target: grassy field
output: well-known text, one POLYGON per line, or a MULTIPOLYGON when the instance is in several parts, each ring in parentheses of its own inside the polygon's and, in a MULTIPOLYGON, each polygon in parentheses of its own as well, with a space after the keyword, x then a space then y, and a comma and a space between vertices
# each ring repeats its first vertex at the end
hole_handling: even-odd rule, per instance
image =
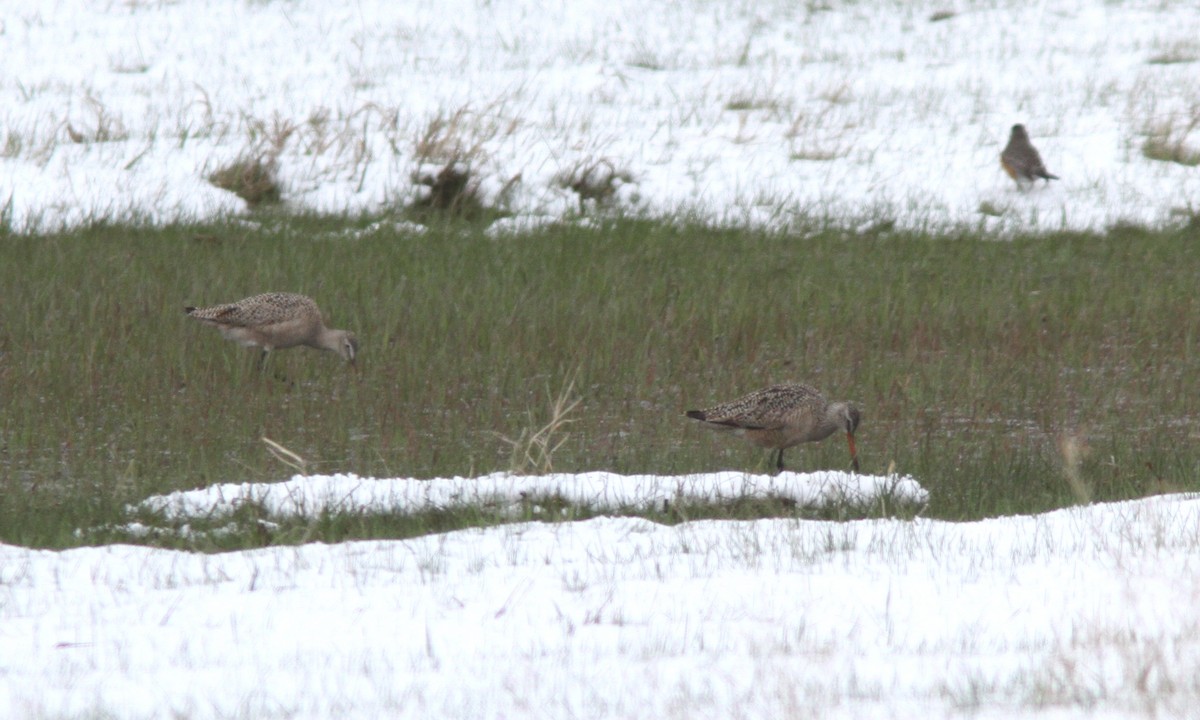
MULTIPOLYGON (((858 444, 864 473, 910 473, 933 493, 927 515, 951 520, 1040 511, 1082 500, 1120 498, 1200 486, 1197 334, 1200 329, 1200 231, 1145 232, 1119 229, 1101 236, 1048 236, 1001 241, 969 234, 942 236, 815 230, 802 236, 713 229, 664 222, 616 221, 594 229, 562 227, 497 239, 457 224, 414 236, 383 228, 357 232, 366 222, 292 217, 244 223, 141 229, 105 225, 60 236, 4 237, 0 278, 0 541, 56 547, 80 543, 73 530, 123 520, 124 505, 154 493, 232 481, 274 481, 293 473, 265 449, 265 435, 306 459, 309 471, 424 478, 532 468, 514 457, 513 443, 550 421, 555 398, 579 399, 561 430, 570 434, 551 457, 553 470, 674 474, 726 469, 768 471, 767 453, 692 426, 681 413, 774 382, 801 379, 865 408, 858 444), (183 315, 182 307, 229 301, 266 290, 303 291, 319 301, 331 326, 355 330, 361 341, 359 373, 327 354, 301 348, 276 353, 263 374, 254 371, 254 355, 183 315)), ((836 439, 788 453, 790 469, 845 468, 846 447, 836 439)), ((389 527, 364 521, 322 524, 314 539, 390 533, 389 527)), ((425 518, 425 530, 480 520, 425 518)))

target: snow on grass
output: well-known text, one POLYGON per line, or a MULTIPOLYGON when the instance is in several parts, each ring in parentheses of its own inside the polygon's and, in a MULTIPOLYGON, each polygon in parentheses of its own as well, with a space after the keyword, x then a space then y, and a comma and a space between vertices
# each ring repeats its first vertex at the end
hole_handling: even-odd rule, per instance
MULTIPOLYGON (((287 205, 321 212, 372 211, 410 203, 425 191, 414 179, 454 163, 475 173, 481 198, 513 212, 500 229, 533 227, 580 211, 571 169, 609 166, 621 179, 605 202, 652 213, 690 212, 713 221, 788 226, 801 213, 920 226, 962 224, 997 229, 1101 228, 1118 221, 1160 224, 1200 207, 1200 177, 1189 164, 1197 149, 1200 15, 1185 3, 1084 1, 957 3, 632 2, 429 2, 7 0, 0 12, 0 225, 27 231, 127 219, 166 222, 239 212, 245 203, 204 179, 237 158, 273 158, 287 205), (1058 182, 1019 193, 998 168, 997 155, 1015 121, 1026 124, 1058 182), (422 146, 432 127, 453 130, 422 146)), ((279 547, 212 555, 129 546, 46 551, 0 545, 0 717, 422 717, 1178 717, 1200 705, 1200 498, 1178 495, 971 523, 883 520, 836 523, 798 520, 700 521, 665 527, 632 517, 474 529, 407 540, 279 547)), ((173 516, 217 515, 250 498, 281 514, 514 501, 545 491, 612 508, 679 497, 783 496, 805 503, 892 494, 920 502, 925 492, 910 479, 825 474, 657 478, 591 473, 577 476, 459 478, 423 483, 328 475, 267 486, 229 485, 146 500, 145 507, 173 516)))
POLYGON ((609 1, 480 3, 467 0, 331 3, 320 0, 131 2, 9 0, 0 22, 5 71, 0 78, 0 216, 14 229, 45 229, 95 220, 205 218, 242 209, 244 202, 204 180, 239 157, 274 157, 285 204, 321 212, 372 211, 409 204, 431 190, 415 181, 448 166, 469 167, 480 198, 536 225, 579 212, 580 196, 569 187, 578 168, 603 168, 622 181, 589 189, 585 201, 652 213, 687 212, 711 221, 788 227, 801 214, 920 227, 962 224, 997 229, 1101 228, 1119 222, 1162 224, 1193 214, 1200 201, 1200 178, 1188 164, 1200 149, 1200 16, 1186 3, 1056 0, 1040 3, 858 2, 854 3, 609 1), (1050 170, 1064 179, 1022 194, 1000 171, 997 154, 1017 121, 1027 125, 1050 170))
POLYGON ((777 498, 791 500, 800 506, 813 508, 845 505, 865 508, 885 498, 890 504, 918 509, 928 501, 928 494, 912 477, 859 475, 842 472, 826 471, 811 473, 787 472, 774 476, 727 472, 684 476, 622 475, 606 472, 528 476, 499 473, 473 478, 440 478, 428 480, 362 478, 352 474, 297 476, 286 482, 269 484, 224 484, 148 498, 130 510, 145 509, 175 521, 192 517, 210 518, 233 513, 243 502, 253 502, 274 517, 316 517, 327 512, 366 513, 407 513, 465 507, 518 508, 526 501, 553 497, 600 512, 661 507, 666 502, 716 502, 750 498, 777 498))
POLYGON ((970 523, 918 520, 693 522, 663 527, 638 518, 602 518, 576 523, 511 525, 403 540, 281 546, 214 556, 126 545, 52 552, 0 545, 0 715, 7 717, 221 718, 782 717, 1183 717, 1200 703, 1200 552, 1200 497, 1177 495, 970 523))

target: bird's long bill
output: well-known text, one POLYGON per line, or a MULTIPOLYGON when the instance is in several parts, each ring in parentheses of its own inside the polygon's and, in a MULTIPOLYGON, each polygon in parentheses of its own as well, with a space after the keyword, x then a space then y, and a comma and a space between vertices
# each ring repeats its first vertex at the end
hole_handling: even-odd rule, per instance
POLYGON ((859 472, 859 464, 857 456, 854 434, 851 432, 847 432, 847 438, 852 461, 850 466, 855 473, 859 472))

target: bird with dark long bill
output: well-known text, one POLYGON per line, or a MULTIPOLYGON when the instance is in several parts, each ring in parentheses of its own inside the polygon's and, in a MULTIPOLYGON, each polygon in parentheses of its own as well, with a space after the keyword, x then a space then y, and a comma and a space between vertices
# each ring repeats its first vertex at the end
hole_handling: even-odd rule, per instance
POLYGON ((807 384, 777 384, 753 392, 732 401, 701 410, 688 410, 685 415, 703 423, 705 427, 738 435, 757 446, 775 450, 775 468, 777 473, 784 469, 783 450, 803 443, 820 441, 840 430, 845 431, 849 447, 852 471, 858 472, 859 468, 855 442, 855 434, 861 419, 860 409, 852 402, 828 402, 819 390, 807 384))

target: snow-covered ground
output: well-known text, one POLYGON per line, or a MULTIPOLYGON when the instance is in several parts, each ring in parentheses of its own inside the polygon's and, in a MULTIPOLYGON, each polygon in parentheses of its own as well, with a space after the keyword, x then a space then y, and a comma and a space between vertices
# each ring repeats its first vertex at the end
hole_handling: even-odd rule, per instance
MULTIPOLYGON (((9 718, 563 718, 937 718, 1192 717, 1200 698, 1200 496, 1178 495, 971 523, 883 520, 842 523, 797 520, 697 521, 667 527, 631 517, 556 524, 517 524, 402 540, 314 544, 211 555, 129 546, 109 546, 54 552, 0 545, 0 717, 9 718)), ((288 484, 299 494, 320 498, 328 479, 306 491, 297 477, 288 484)), ((212 510, 191 495, 193 512, 212 510)))
POLYGON ((520 508, 524 503, 554 497, 575 505, 585 505, 596 512, 661 508, 663 503, 696 502, 716 503, 741 498, 782 498, 809 509, 836 505, 863 508, 883 500, 893 507, 922 508, 928 500, 928 492, 909 476, 873 476, 834 471, 807 473, 784 472, 773 476, 726 471, 690 476, 622 475, 606 472, 529 476, 498 473, 476 478, 437 478, 429 480, 364 478, 352 474, 297 476, 286 482, 269 484, 223 484, 147 498, 134 509, 145 509, 172 520, 200 517, 209 518, 231 514, 244 502, 254 502, 271 515, 315 517, 325 512, 389 513, 484 506, 499 512, 520 508))
MULTIPOLYGON (((508 187, 509 227, 553 221, 577 209, 572 170, 627 174, 612 202, 643 212, 689 211, 711 220, 788 227, 800 213, 895 221, 904 226, 967 224, 999 229, 1099 228, 1118 221, 1159 224, 1200 207, 1200 171, 1142 155, 1148 136, 1200 153, 1200 14, 1193 4, 1154 2, 720 2, 377 0, 7 0, 0 4, 0 224, 29 231, 122 217, 162 222, 242 211, 242 202, 204 178, 238 156, 276 153, 287 203, 319 211, 372 210, 407 202, 421 192, 412 173, 434 171, 452 149, 468 150, 487 199, 508 187), (1059 182, 1018 193, 996 158, 1014 122, 1025 123, 1059 182)), ((958 525, 928 520, 693 522, 667 527, 629 518, 505 526, 405 540, 277 547, 214 556, 120 545, 54 552, 0 545, 0 718, 285 718, 1187 717, 1200 703, 1200 497, 1177 495, 958 525)), ((249 498, 276 514, 404 508, 459 502, 513 503, 549 490, 604 507, 752 491, 812 503, 925 498, 912 478, 718 474, 686 478, 575 476, 382 481, 339 474, 264 486, 228 485, 146 500, 134 513, 153 509, 175 522, 218 517, 249 498)))
POLYGON ((634 0, 436 0, 5 0, 0 12, 0 220, 24 230, 130 217, 159 222, 241 211, 243 202, 204 177, 242 155, 276 154, 284 197, 292 207, 334 212, 378 209, 408 202, 422 191, 412 173, 434 173, 455 149, 467 153, 489 203, 507 186, 508 228, 555 220, 577 209, 577 196, 563 186, 586 175, 624 174, 613 201, 624 208, 653 213, 688 211, 713 221, 789 227, 798 214, 897 221, 902 226, 963 224, 998 229, 1100 228, 1119 221, 1162 225, 1200 208, 1200 171, 1142 155, 1147 137, 1200 156, 1200 16, 1193 3, 1064 0, 1040 2, 890 1, 835 3, 748 0, 647 3, 634 0), (997 159, 1011 124, 1024 123, 1058 181, 1022 194, 1000 170, 997 159))

